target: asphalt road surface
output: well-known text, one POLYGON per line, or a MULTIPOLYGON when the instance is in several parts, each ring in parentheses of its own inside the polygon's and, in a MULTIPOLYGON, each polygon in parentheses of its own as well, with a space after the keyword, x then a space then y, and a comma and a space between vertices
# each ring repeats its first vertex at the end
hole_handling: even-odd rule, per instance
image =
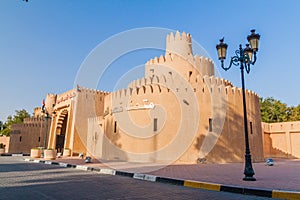
POLYGON ((199 189, 195 189, 154 182, 143 181, 125 177, 98 174, 94 172, 90 172, 69 168, 64 168, 57 166, 42 164, 25 162, 22 157, 0 157, 0 199, 47 199, 62 199, 66 200, 71 199, 186 199, 261 199, 270 199, 255 196, 251 196, 222 192, 217 192, 199 189))

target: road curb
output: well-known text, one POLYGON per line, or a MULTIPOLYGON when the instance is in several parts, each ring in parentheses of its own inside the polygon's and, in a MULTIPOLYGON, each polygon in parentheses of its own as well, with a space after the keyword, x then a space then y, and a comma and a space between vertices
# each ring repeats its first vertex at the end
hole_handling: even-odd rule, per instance
POLYGON ((30 156, 29 152, 28 154, 21 154, 23 153, 18 154, 4 153, 2 154, 0 154, 0 156, 20 156, 18 157, 26 156, 30 156))
POLYGON ((255 188, 251 188, 239 186, 226 185, 206 182, 197 181, 189 180, 176 179, 167 177, 163 177, 146 174, 126 172, 127 171, 121 171, 105 168, 100 168, 88 167, 83 165, 79 165, 49 161, 31 159, 25 158, 24 160, 28 162, 48 164, 55 165, 67 168, 73 168, 85 171, 90 171, 95 172, 101 174, 122 176, 136 179, 145 181, 156 182, 194 188, 209 190, 216 191, 227 192, 246 195, 253 195, 257 196, 273 198, 296 199, 300 199, 300 191, 294 191, 278 190, 255 188))

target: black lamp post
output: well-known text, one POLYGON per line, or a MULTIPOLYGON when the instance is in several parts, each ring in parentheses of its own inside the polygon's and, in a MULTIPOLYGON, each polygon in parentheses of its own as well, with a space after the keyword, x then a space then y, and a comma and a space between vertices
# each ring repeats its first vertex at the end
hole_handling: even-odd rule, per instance
POLYGON ((47 136, 48 128, 48 119, 50 119, 50 117, 47 111, 46 113, 46 117, 45 115, 46 123, 46 128, 44 140, 44 147, 47 148, 46 145, 47 136))
POLYGON ((47 136, 48 128, 48 119, 51 119, 51 117, 50 117, 48 112, 45 108, 45 106, 42 107, 42 112, 44 115, 46 122, 45 128, 46 128, 45 132, 44 141, 44 148, 46 149, 47 148, 46 145, 47 136))
POLYGON ((251 45, 247 44, 245 48, 243 49, 241 44, 239 45, 239 49, 235 51, 235 56, 231 57, 231 59, 229 67, 224 67, 224 61, 226 58, 226 52, 228 45, 224 42, 224 38, 221 39, 219 44, 216 46, 218 53, 219 60, 221 60, 221 66, 225 71, 229 70, 232 66, 232 64, 236 66, 240 65, 241 73, 242 86, 243 98, 243 110, 244 118, 245 140, 245 167, 244 172, 245 176, 242 180, 249 181, 253 181, 257 180, 253 177, 255 173, 252 167, 251 157, 248 136, 247 111, 246 104, 245 88, 244 79, 244 68, 248 74, 250 71, 250 66, 256 62, 256 52, 258 51, 258 47, 260 35, 255 33, 254 28, 248 36, 247 39, 250 44, 251 45), (254 59, 253 57, 254 54, 254 59))

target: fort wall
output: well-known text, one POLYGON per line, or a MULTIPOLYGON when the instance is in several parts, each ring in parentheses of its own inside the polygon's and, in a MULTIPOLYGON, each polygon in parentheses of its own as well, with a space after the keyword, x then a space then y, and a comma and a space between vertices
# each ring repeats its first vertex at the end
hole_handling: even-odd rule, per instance
POLYGON ((74 110, 76 116, 74 120, 75 126, 74 132, 75 136, 74 140, 74 144, 79 144, 77 145, 73 145, 73 153, 87 152, 86 146, 87 144, 87 134, 86 134, 88 130, 88 120, 89 118, 93 118, 104 114, 104 102, 105 96, 109 93, 102 91, 85 88, 81 88, 77 93, 78 95, 76 99, 76 107, 74 110))
POLYGON ((49 130, 51 122, 50 119, 47 122, 49 124, 46 124, 46 121, 44 118, 25 118, 23 124, 13 124, 11 128, 10 139, 10 143, 8 151, 10 153, 30 153, 30 148, 40 147, 44 146, 44 141, 46 141, 46 145, 47 144, 47 140, 45 140, 46 135, 46 134, 49 135, 49 130))
POLYGON ((293 122, 270 123, 262 123, 262 127, 264 142, 264 156, 267 157, 291 158, 300 158, 300 152, 299 148, 300 144, 300 121, 295 121, 293 122))
MULTIPOLYGON (((178 102, 178 97, 186 98, 189 94, 187 88, 181 87, 182 85, 174 74, 168 77, 162 76, 160 77, 156 76, 133 81, 128 88, 113 92, 106 96, 104 107, 105 107, 104 122, 105 120, 104 131, 106 136, 115 146, 115 148, 108 147, 101 150, 102 156, 106 159, 132 159, 131 161, 141 161, 140 158, 136 159, 130 154, 125 155, 124 152, 141 153, 156 151, 168 145, 170 138, 174 138, 178 128, 173 124, 180 124, 182 102, 178 102), (163 123, 163 128, 153 137, 147 139, 143 138, 133 137, 132 133, 147 133, 153 132, 153 121, 155 117, 159 120, 166 119, 163 123), (164 108, 165 115, 155 109, 150 110, 126 111, 126 107, 132 107, 144 105, 146 100, 147 104, 151 102, 156 106, 160 106, 164 108), (122 121, 134 124, 129 127, 137 126, 138 128, 127 131, 122 121), (119 118, 127 112, 128 116, 123 117, 119 118)), ((191 77, 186 87, 190 87, 196 97, 199 110, 199 124, 196 137, 193 142, 183 155, 176 161, 185 163, 196 162, 199 158, 199 152, 205 138, 209 133, 208 128, 210 119, 218 121, 223 117, 224 123, 215 123, 213 129, 221 133, 213 149, 205 157, 205 159, 214 162, 242 162, 244 159, 244 127, 242 123, 239 124, 235 121, 243 121, 242 92, 240 88, 233 87, 229 81, 213 76, 206 76, 202 77, 199 75, 191 77)), ((257 94, 251 91, 246 90, 246 96, 248 108, 249 134, 250 146, 252 150, 252 156, 254 161, 263 161, 263 156, 260 118, 259 99, 257 94)), ((144 157, 144 161, 163 160, 167 160, 167 157, 158 157, 154 158, 152 154, 148 159, 144 157)), ((185 131, 194 131, 187 128, 185 131)))
POLYGON ((1 143, 6 146, 3 148, 5 149, 5 153, 8 153, 9 145, 10 137, 8 136, 0 136, 0 143, 1 143))

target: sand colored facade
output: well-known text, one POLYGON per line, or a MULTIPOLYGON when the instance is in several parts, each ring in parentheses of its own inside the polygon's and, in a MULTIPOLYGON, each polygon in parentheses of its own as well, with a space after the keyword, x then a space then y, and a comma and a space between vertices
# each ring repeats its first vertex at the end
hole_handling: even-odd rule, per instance
POLYGON ((64 148, 70 148, 73 154, 78 154, 87 151, 86 144, 88 120, 96 115, 100 116, 100 115, 104 113, 104 106, 103 108, 104 97, 108 93, 94 90, 78 89, 73 89, 62 94, 57 95, 51 94, 47 95, 46 102, 45 101, 47 111, 53 109, 52 114, 52 120, 49 137, 49 143, 48 147, 54 148, 58 150, 58 152, 62 152, 64 148))
MULTIPOLYGON (((166 50, 165 55, 148 60, 145 65, 145 77, 134 81, 125 89, 112 92, 106 92, 79 87, 61 94, 48 94, 46 98, 46 110, 53 116, 49 136, 48 147, 55 148, 62 152, 64 148, 70 148, 74 156, 81 153, 103 160, 123 160, 135 162, 161 162, 196 163, 202 160, 219 163, 230 162, 242 162, 244 158, 244 143, 242 93, 241 89, 233 86, 229 81, 214 76, 214 63, 208 58, 192 54, 192 40, 189 34, 177 32, 166 37, 166 50)), ((258 95, 251 91, 246 91, 250 145, 253 161, 263 161, 263 145, 259 101, 258 95)))
POLYGON ((5 149, 4 147, 5 151, 4 149, 5 153, 8 153, 9 145, 10 137, 4 136, 0 136, 0 144, 1 142, 4 146, 5 144, 5 149))
POLYGON ((49 130, 51 122, 49 118, 46 125, 46 119, 36 114, 36 117, 30 118, 25 118, 23 124, 13 124, 11 128, 10 137, 10 144, 8 150, 9 153, 30 153, 31 148, 39 147, 43 147, 45 142, 47 146, 49 130))
POLYGON ((269 157, 292 158, 300 158, 300 121, 295 121, 293 122, 270 123, 262 123, 263 132, 264 138, 264 151, 265 157, 269 157))

